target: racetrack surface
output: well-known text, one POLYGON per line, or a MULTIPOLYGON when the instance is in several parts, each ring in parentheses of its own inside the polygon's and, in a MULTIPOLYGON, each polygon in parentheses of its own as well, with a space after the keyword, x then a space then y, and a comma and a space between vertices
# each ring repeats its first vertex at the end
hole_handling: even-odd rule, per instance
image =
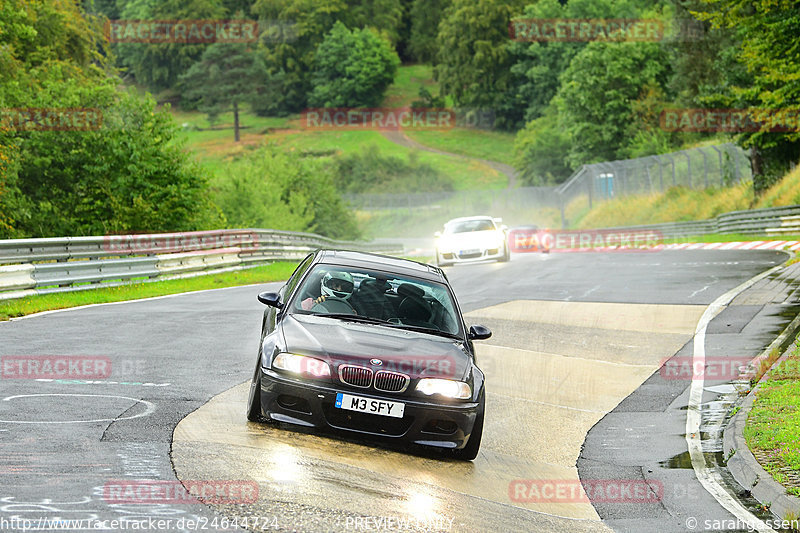
MULTIPOLYGON (((515 480, 577 480, 577 462, 586 433, 659 369, 660 363, 685 348, 705 307, 719 295, 784 260, 785 254, 774 252, 682 251, 672 252, 583 253, 515 256, 511 263, 462 265, 447 270, 469 323, 486 323, 496 334, 478 347, 479 363, 488 374, 487 423, 482 451, 475 463, 461 463, 432 456, 246 422, 240 384, 250 379, 255 362, 262 308, 254 296, 266 286, 242 287, 61 312, 0 324, 0 355, 81 355, 109 358, 113 371, 102 379, 41 381, 33 379, 4 379, 0 405, 0 518, 44 518, 196 517, 210 526, 219 516, 272 518, 281 530, 397 530, 397 517, 417 518, 416 526, 455 531, 495 530, 608 531, 593 506, 585 502, 523 501, 510 490, 515 480), (175 480, 170 454, 182 479, 255 480, 259 486, 258 504, 215 506, 180 503, 121 504, 110 501, 104 487, 117 480, 175 480), (208 424, 192 423, 201 416, 208 424)), ((753 323, 755 343, 772 336, 781 318, 753 323)), ((710 516, 727 516, 712 498, 703 497, 703 510, 710 516)))

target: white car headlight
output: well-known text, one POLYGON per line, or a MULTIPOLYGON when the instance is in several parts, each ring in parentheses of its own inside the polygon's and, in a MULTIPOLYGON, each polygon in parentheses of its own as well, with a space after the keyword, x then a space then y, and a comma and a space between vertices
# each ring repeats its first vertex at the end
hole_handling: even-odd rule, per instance
POLYGON ((440 236, 437 243, 437 247, 440 252, 448 253, 451 252, 454 246, 452 238, 445 236, 440 236))
POLYGON ((277 355, 273 361, 272 366, 278 369, 295 374, 319 378, 331 377, 330 366, 326 362, 316 358, 288 353, 283 352, 277 355))
POLYGON ((472 397, 472 393, 470 385, 464 382, 446 379, 434 378, 422 378, 417 385, 416 390, 424 394, 429 395, 438 394, 449 398, 460 399, 468 399, 472 397))

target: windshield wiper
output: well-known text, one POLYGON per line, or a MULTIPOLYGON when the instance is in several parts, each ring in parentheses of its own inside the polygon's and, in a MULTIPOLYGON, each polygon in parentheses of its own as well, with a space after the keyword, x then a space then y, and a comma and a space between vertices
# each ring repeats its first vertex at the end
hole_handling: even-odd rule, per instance
POLYGON ((381 325, 399 329, 403 329, 436 335, 459 340, 464 340, 459 336, 442 330, 420 326, 416 326, 404 324, 362 315, 357 315, 346 313, 320 313, 313 315, 323 317, 339 319, 349 321, 358 322, 381 325))
POLYGON ((313 315, 323 317, 354 321, 355 322, 359 322, 384 325, 394 325, 394 324, 386 320, 361 315, 357 315, 346 313, 320 313, 313 315))
POLYGON ((393 323, 389 322, 388 325, 399 329, 403 329, 435 335, 454 339, 458 340, 462 340, 461 336, 437 329, 421 326, 416 326, 404 324, 393 323))

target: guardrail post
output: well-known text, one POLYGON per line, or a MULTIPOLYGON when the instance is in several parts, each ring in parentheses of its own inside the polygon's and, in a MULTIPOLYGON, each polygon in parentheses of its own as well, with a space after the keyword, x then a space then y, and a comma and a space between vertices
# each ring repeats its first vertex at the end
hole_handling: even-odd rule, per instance
POLYGON ((682 151, 681 154, 685 156, 687 160, 687 178, 688 186, 691 190, 692 186, 692 178, 691 173, 692 175, 691 159, 689 154, 688 151, 682 151))
POLYGON ((718 155, 718 159, 720 179, 720 187, 724 186, 724 172, 723 165, 722 152, 714 144, 710 146, 716 151, 718 155))
POLYGON ((703 159, 704 177, 704 184, 705 188, 709 188, 708 175, 708 165, 707 156, 706 152, 701 148, 703 147, 698 147, 698 149, 702 155, 703 159))

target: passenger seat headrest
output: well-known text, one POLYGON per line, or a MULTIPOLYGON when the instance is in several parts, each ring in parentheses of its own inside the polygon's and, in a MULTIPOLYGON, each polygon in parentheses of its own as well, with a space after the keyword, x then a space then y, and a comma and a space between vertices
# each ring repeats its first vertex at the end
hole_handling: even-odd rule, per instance
POLYGON ((417 286, 407 283, 403 283, 397 287, 397 293, 402 296, 411 297, 419 299, 423 298, 425 293, 424 290, 417 286))

